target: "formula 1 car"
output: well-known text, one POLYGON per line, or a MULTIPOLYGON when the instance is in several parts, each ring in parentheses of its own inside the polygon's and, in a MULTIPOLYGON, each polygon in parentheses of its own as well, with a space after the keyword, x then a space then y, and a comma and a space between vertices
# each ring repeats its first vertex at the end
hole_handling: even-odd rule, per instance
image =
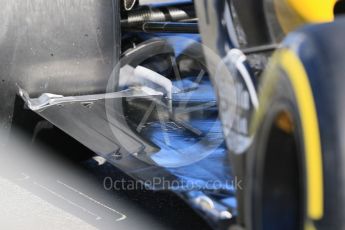
MULTIPOLYGON (((150 189, 175 191, 209 222, 212 227, 222 229, 343 229, 345 225, 343 214, 345 188, 343 166, 342 123, 342 85, 345 62, 344 56, 345 20, 340 17, 344 11, 344 1, 328 0, 230 0, 154 1, 121 0, 98 1, 89 0, 11 1, 1 0, 0 44, 1 98, 0 125, 5 136, 12 138, 14 130, 21 129, 33 137, 44 128, 43 122, 49 122, 150 189)), ((0 144, 7 144, 4 138, 0 144)))

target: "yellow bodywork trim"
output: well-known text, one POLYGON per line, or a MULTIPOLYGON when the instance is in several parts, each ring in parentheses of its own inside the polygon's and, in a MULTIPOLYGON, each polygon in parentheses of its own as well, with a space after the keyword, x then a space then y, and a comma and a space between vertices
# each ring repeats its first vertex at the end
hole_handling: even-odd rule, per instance
POLYGON ((306 22, 315 23, 333 21, 334 17, 334 13, 333 11, 336 0, 288 0, 288 3, 296 13, 302 17, 306 22))
POLYGON ((338 0, 273 0, 275 12, 280 25, 285 33, 290 32, 294 30, 298 27, 308 23, 317 23, 330 22, 334 20, 334 7, 337 1, 338 0))
POLYGON ((279 56, 280 64, 286 72, 293 87, 296 99, 301 121, 303 133, 305 153, 306 155, 306 170, 307 192, 307 214, 310 219, 315 220, 321 219, 323 215, 323 175, 322 156, 319 127, 313 95, 306 71, 296 54, 289 50, 282 50, 279 56))

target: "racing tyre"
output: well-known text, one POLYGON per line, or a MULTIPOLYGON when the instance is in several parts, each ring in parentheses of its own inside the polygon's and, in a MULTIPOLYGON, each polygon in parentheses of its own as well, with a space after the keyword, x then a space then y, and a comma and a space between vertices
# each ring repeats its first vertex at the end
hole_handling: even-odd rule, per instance
POLYGON ((308 26, 288 36, 283 43, 282 48, 276 51, 262 79, 259 89, 259 102, 260 106, 252 121, 252 131, 256 135, 247 159, 246 228, 263 230, 272 229, 345 229, 345 146, 343 141, 345 126, 344 116, 345 110, 344 100, 345 96, 345 31, 345 19, 340 19, 332 23, 308 26))

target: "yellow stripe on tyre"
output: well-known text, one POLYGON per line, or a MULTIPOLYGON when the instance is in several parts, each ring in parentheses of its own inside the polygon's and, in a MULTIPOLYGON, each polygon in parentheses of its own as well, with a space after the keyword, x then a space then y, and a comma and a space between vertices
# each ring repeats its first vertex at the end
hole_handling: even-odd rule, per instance
MULTIPOLYGON (((315 104, 311 86, 310 87, 308 76, 303 65, 297 55, 292 51, 288 49, 281 49, 273 55, 271 62, 266 71, 262 83, 263 87, 260 93, 260 107, 253 120, 251 130, 252 132, 257 129, 264 118, 264 112, 270 108, 268 102, 273 92, 274 85, 277 84, 279 69, 283 69, 286 73, 293 89, 301 122, 305 156, 306 177, 307 217, 311 220, 319 220, 323 217, 324 211, 324 202, 323 197, 324 193, 323 180, 322 151, 321 150, 320 133, 315 104)), ((306 229, 312 229, 313 225, 311 221, 305 224, 306 229)))
POLYGON ((278 58, 282 67, 286 71, 294 91, 296 99, 302 126, 305 152, 306 156, 306 164, 307 196, 307 213, 309 218, 315 220, 321 219, 323 215, 323 176, 322 155, 320 138, 320 134, 317 116, 312 90, 308 78, 307 74, 302 64, 296 54, 290 50, 285 49, 285 50, 280 51, 278 58))

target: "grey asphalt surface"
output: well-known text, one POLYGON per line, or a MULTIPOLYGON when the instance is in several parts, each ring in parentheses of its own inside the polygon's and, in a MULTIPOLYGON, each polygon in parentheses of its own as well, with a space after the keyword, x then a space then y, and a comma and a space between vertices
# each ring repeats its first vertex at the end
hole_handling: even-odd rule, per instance
POLYGON ((142 189, 128 191, 114 189, 108 190, 104 188, 104 178, 108 177, 119 181, 124 180, 129 183, 133 180, 107 162, 100 166, 93 158, 94 154, 56 128, 50 128, 41 131, 33 143, 31 139, 17 139, 18 135, 12 135, 12 148, 1 148, 2 160, 0 166, 0 229, 7 229, 192 229, 210 229, 206 222, 201 218, 182 200, 171 192, 155 192, 142 189))

